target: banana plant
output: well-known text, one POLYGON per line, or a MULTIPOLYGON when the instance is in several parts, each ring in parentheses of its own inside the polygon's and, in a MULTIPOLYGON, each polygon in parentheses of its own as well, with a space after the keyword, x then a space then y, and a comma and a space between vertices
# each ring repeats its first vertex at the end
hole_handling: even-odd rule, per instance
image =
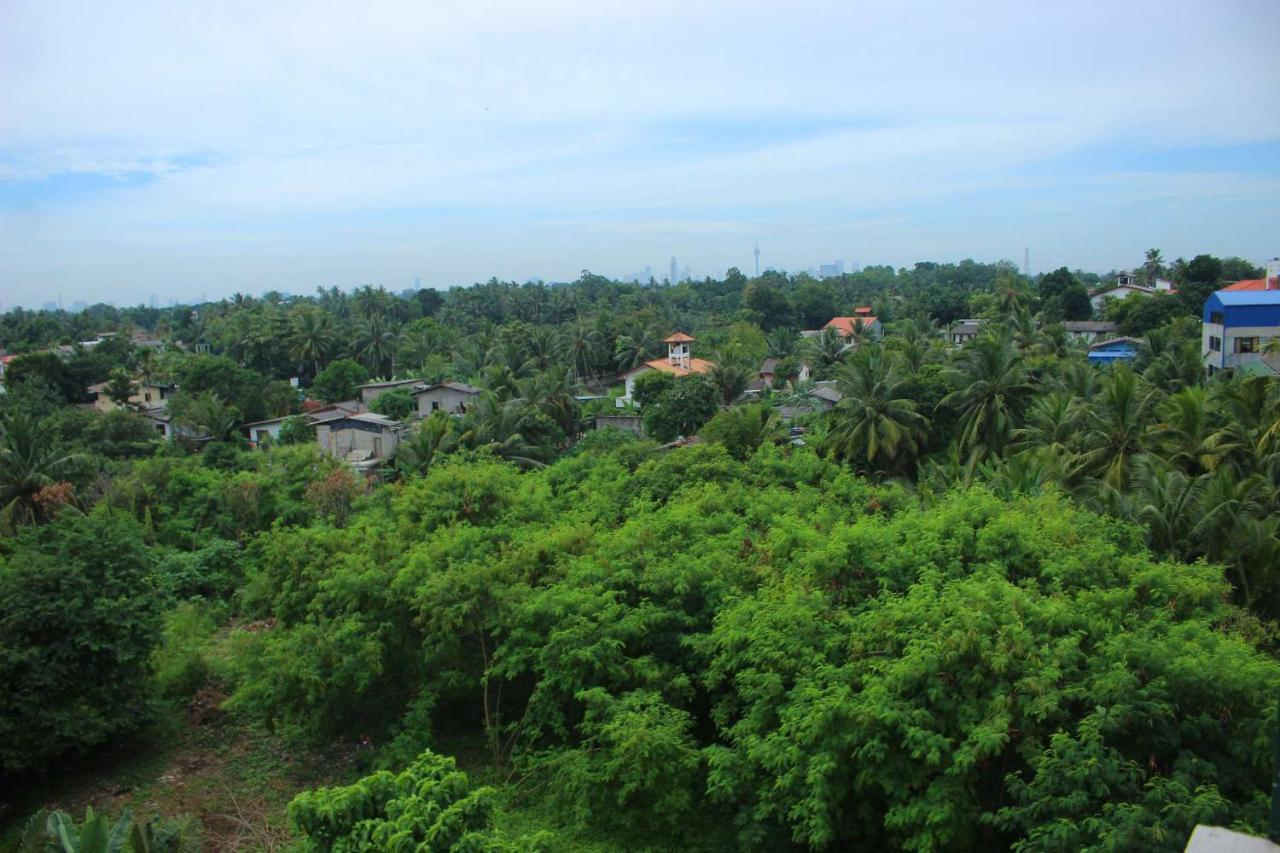
POLYGON ((49 816, 47 827, 54 849, 62 853, 119 853, 123 850, 132 822, 132 813, 127 809, 113 826, 104 815, 95 814, 92 808, 88 806, 83 823, 77 828, 73 819, 63 812, 55 812, 49 816))

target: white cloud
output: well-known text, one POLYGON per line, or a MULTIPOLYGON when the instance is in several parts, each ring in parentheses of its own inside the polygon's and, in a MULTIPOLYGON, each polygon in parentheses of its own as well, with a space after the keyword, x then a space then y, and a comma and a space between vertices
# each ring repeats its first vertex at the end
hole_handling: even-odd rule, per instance
POLYGON ((931 246, 988 245, 975 220, 954 206, 986 192, 995 209, 1038 186, 1052 203, 1114 209, 1137 197, 1176 207, 1189 199, 1254 199, 1264 184, 1247 176, 1105 175, 1052 179, 1045 164, 1101 146, 1154 151, 1190 146, 1274 143, 1280 138, 1280 77, 1270 42, 1280 23, 1280 4, 1269 2, 953 2, 573 2, 202 3, 12 0, 0 7, 0 183, 58 174, 149 175, 155 179, 91 196, 32 203, 0 215, 0 285, 33 289, 49 278, 72 285, 99 267, 126 281, 125 263, 141 262, 156 279, 208 265, 207 275, 271 275, 368 268, 363 281, 417 265, 467 278, 555 263, 571 271, 609 251, 596 265, 628 269, 632 256, 687 238, 680 251, 723 260, 753 228, 787 235, 799 252, 821 250, 840 222, 909 219, 901 233, 927 255, 931 246), (505 234, 500 252, 464 257, 489 234, 505 234), (228 262, 237 246, 261 262, 228 262))

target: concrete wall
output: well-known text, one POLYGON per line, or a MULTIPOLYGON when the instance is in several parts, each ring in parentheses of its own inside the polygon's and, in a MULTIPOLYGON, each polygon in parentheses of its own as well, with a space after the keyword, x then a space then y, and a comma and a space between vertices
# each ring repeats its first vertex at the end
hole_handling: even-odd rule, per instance
POLYGON ((1273 336, 1280 334, 1280 327, 1272 326, 1241 327, 1237 326, 1224 326, 1211 323, 1202 323, 1202 352, 1206 365, 1219 369, 1238 366, 1245 362, 1257 359, 1258 353, 1273 336), (1237 353, 1235 341, 1242 338, 1258 338, 1258 346, 1253 354, 1237 353), (1210 336, 1216 336, 1222 339, 1221 351, 1215 352, 1210 349, 1210 336))
POLYGON ((324 450, 339 458, 345 458, 353 450, 359 450, 367 458, 385 459, 393 455, 398 444, 398 434, 393 430, 380 428, 372 425, 366 426, 355 426, 353 421, 340 421, 333 424, 319 424, 316 428, 317 441, 324 450))
POLYGON ((425 392, 421 392, 416 395, 417 410, 418 416, 424 418, 429 417, 435 410, 443 411, 449 414, 461 414, 470 408, 478 395, 468 393, 445 387, 438 387, 425 392))
POLYGON ((604 415, 598 414, 595 418, 595 429, 612 428, 630 432, 638 436, 644 436, 642 420, 639 415, 604 415))
POLYGON ((264 433, 271 442, 277 442, 279 439, 284 420, 247 427, 249 440, 255 443, 260 444, 263 440, 264 433))
POLYGON ((406 389, 411 389, 414 385, 421 384, 421 380, 407 380, 393 384, 382 385, 375 387, 365 387, 360 389, 360 397, 361 401, 366 407, 380 396, 385 393, 403 388, 406 389))

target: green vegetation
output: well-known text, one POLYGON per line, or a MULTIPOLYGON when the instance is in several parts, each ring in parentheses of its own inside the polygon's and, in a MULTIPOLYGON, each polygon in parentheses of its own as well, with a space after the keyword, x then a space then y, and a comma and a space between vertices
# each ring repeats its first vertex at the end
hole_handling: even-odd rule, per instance
MULTIPOLYGON (((619 284, 588 274, 566 286, 488 284, 402 299, 372 288, 291 300, 251 299, 166 311, 91 308, 85 317, 12 312, 0 319, 0 343, 32 352, 11 362, 0 409, 0 782, 27 795, 1 814, 0 848, 107 850, 242 848, 490 850, 1180 849, 1197 822, 1261 832, 1267 821, 1280 672, 1280 383, 1275 378, 1203 374, 1187 292, 1249 269, 1236 261, 1199 258, 1170 270, 1150 252, 1141 276, 1174 276, 1180 292, 1107 306, 1120 328, 1144 335, 1135 364, 1096 368, 1061 323, 1088 315, 1088 276, 1061 269, 1030 282, 1007 266, 922 264, 911 270, 873 268, 824 282, 772 273, 661 288, 619 284), (481 389, 464 411, 406 423, 395 456, 368 480, 319 448, 301 406, 351 398, 369 377, 467 381, 481 389), (624 371, 663 354, 662 337, 680 328, 716 369, 678 378, 652 370, 634 383, 646 437, 587 427, 624 371), (141 378, 177 383, 168 411, 187 431, 166 442, 140 413, 76 408, 91 381, 118 404, 141 378), (123 335, 64 356, 35 349, 132 324, 212 351, 139 351, 123 335), (885 329, 797 334, 870 304, 885 329), (289 415, 279 440, 253 450, 240 438, 243 421, 289 415), (973 315, 987 320, 975 341, 951 347, 940 327, 973 315), (752 383, 763 358, 775 359, 773 381, 752 383)), ((391 390, 374 407, 396 419, 413 417, 413 397, 391 390)))

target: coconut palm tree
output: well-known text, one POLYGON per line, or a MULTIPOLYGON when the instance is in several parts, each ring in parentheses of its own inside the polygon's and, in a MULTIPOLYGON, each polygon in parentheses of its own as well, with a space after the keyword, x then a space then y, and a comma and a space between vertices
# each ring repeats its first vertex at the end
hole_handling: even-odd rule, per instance
POLYGON ((516 400, 500 401, 497 396, 486 391, 479 398, 465 417, 459 444, 473 450, 486 451, 526 469, 545 467, 548 454, 546 449, 528 441, 521 431, 522 414, 526 407, 522 401, 516 400))
POLYGON ((1010 335, 1014 344, 1020 353, 1025 354, 1030 353, 1040 340, 1035 320, 1027 308, 1019 305, 1010 316, 1007 323, 1010 335))
POLYGON ((1068 454, 1076 444, 1085 409, 1078 398, 1066 391, 1052 391, 1036 398, 1028 408, 1023 426, 1013 430, 1013 441, 1009 447, 1012 452, 1037 451, 1047 449, 1056 454, 1068 454))
POLYGON ((1135 460, 1132 488, 1133 517, 1147 526, 1149 544, 1155 551, 1186 559, 1190 555, 1191 547, 1190 533, 1199 517, 1203 481, 1161 463, 1150 455, 1135 460))
POLYGON ((1148 428, 1153 400, 1152 392, 1128 366, 1120 366, 1107 378, 1087 410, 1081 440, 1085 450, 1079 457, 1074 474, 1093 475, 1118 493, 1127 490, 1133 474, 1135 461, 1146 449, 1148 441, 1148 428))
POLYGON ((928 426, 928 420, 917 411, 916 403, 908 398, 903 382, 898 376, 892 360, 881 346, 867 346, 857 351, 837 376, 837 386, 843 397, 833 410, 831 425, 823 449, 831 455, 845 459, 865 470, 890 471, 912 461, 923 446, 928 426))
POLYGON ((982 335, 958 352, 954 366, 946 374, 954 389, 939 402, 939 406, 952 408, 959 412, 960 448, 979 458, 1002 450, 1011 437, 1024 401, 1032 394, 1033 387, 1014 347, 1007 339, 993 335, 982 335))
POLYGON ((574 384, 588 382, 594 377, 594 365, 598 362, 603 346, 603 337, 598 329, 583 321, 579 320, 570 326, 562 339, 565 360, 571 365, 574 384))
POLYGON ((1156 357, 1152 361, 1143 373, 1144 377, 1152 386, 1172 393, 1181 389, 1200 385, 1204 378, 1205 370, 1199 342, 1194 340, 1185 340, 1172 343, 1156 357))
POLYGON ((746 390, 755 374, 755 370, 739 358, 724 353, 717 355, 716 363, 707 376, 720 392, 722 405, 731 406, 746 390))
POLYGON ((35 419, 19 414, 11 414, 0 419, 0 529, 11 531, 18 525, 34 522, 41 514, 40 499, 41 491, 69 477, 83 458, 81 454, 65 452, 40 426, 35 419))
POLYGON ((766 335, 766 357, 780 359, 787 358, 796 351, 800 338, 792 328, 781 327, 773 330, 766 335))
POLYGON ((793 382, 788 380, 784 385, 779 400, 780 407, 789 410, 794 413, 816 412, 820 407, 819 397, 815 393, 816 386, 813 380, 797 380, 793 382))
POLYGON ((457 446, 457 435, 454 430, 456 421, 453 417, 443 412, 436 412, 425 419, 398 444, 396 451, 395 466, 402 476, 423 474, 443 456, 455 450, 457 446))
POLYGON ((569 437, 578 433, 579 406, 572 392, 567 374, 550 369, 531 378, 516 381, 516 400, 525 405, 533 407, 547 416, 569 437))
POLYGON ((1204 387, 1189 387, 1167 397, 1158 407, 1159 420, 1152 428, 1152 435, 1160 455, 1172 465, 1190 475, 1213 472, 1225 458, 1239 447, 1236 438, 1218 428, 1217 408, 1210 399, 1210 394, 1204 387))
POLYGON ((216 441, 224 441, 233 438, 241 422, 241 413, 236 407, 227 404, 213 392, 207 392, 190 400, 175 413, 174 418, 179 424, 190 428, 202 437, 209 437, 216 441))
POLYGON ((391 376, 394 371, 394 359, 397 333, 382 313, 372 313, 355 326, 354 355, 374 376, 391 376))
POLYGON ((822 377, 826 377, 838 365, 848 349, 845 341, 836 329, 832 328, 823 329, 820 334, 811 336, 805 339, 802 348, 803 355, 810 360, 816 373, 822 377))
POLYGON ((311 365, 312 375, 319 374, 333 349, 334 343, 333 319, 322 311, 307 306, 297 312, 288 328, 289 356, 300 364, 311 365))
POLYGON ((625 372, 633 369, 658 356, 661 342, 661 334, 641 323, 634 323, 627 333, 618 336, 615 343, 615 362, 619 370, 625 372))
POLYGON ((890 335, 886 337, 884 343, 899 359, 902 366, 908 375, 913 375, 919 372, 930 359, 933 343, 937 338, 938 331, 935 321, 917 318, 903 321, 895 325, 890 335))

